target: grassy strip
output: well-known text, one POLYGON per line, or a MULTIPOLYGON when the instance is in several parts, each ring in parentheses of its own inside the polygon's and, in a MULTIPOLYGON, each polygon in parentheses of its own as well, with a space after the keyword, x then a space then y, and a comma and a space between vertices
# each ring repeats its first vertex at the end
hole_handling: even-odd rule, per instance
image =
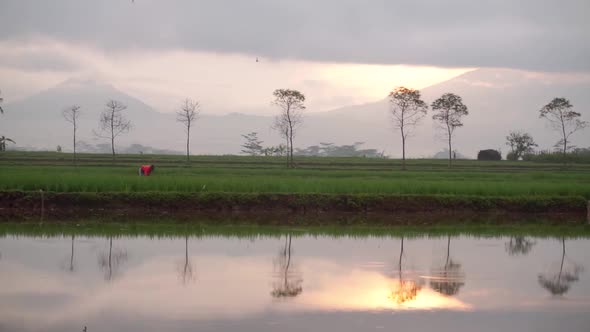
POLYGON ((243 225, 200 223, 180 224, 176 222, 160 223, 102 223, 84 221, 77 223, 26 223, 0 224, 0 237, 20 236, 35 237, 83 236, 90 237, 131 237, 174 238, 187 236, 194 237, 210 237, 214 236, 246 238, 265 237, 277 237, 289 234, 296 236, 358 237, 405 237, 410 238, 456 236, 487 237, 526 236, 549 238, 565 237, 570 238, 590 238, 590 225, 557 225, 553 223, 543 223, 511 225, 462 224, 444 225, 416 226, 371 227, 363 226, 330 226, 286 227, 255 225, 243 225))
POLYGON ((31 191, 39 190, 59 192, 143 192, 150 191, 195 192, 270 193, 304 193, 445 195, 510 196, 582 196, 590 200, 590 172, 566 171, 561 172, 533 171, 483 171, 478 169, 466 170, 445 170, 435 171, 427 170, 400 172, 402 171, 356 169, 350 165, 347 169, 316 169, 250 168, 243 165, 238 167, 158 167, 153 177, 138 177, 136 167, 118 165, 105 167, 86 166, 82 167, 60 166, 0 166, 0 190, 10 190, 31 191))
POLYGON ((283 212, 304 214, 325 212, 332 213, 427 213, 436 214, 448 212, 491 212, 535 214, 567 213, 582 217, 586 214, 587 199, 579 196, 563 197, 496 197, 449 195, 381 195, 361 194, 353 195, 331 194, 206 193, 152 192, 77 193, 33 192, 0 192, 0 214, 12 213, 13 215, 38 214, 43 199, 44 208, 48 217, 71 217, 81 213, 87 215, 107 216, 127 213, 135 217, 165 213, 170 215, 185 216, 204 211, 215 212, 232 212, 237 211, 258 213, 267 212, 283 212))

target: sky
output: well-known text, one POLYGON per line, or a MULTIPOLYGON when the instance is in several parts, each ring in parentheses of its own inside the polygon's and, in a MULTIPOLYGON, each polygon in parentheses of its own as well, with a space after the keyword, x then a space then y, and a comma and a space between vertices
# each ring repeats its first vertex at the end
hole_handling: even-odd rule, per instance
POLYGON ((0 87, 5 103, 20 99, 71 78, 95 79, 107 82, 164 112, 175 111, 181 99, 189 97, 199 100, 205 113, 241 112, 265 114, 271 112, 272 90, 279 88, 298 89, 306 95, 308 111, 321 111, 383 99, 392 88, 400 85, 421 89, 477 68, 508 68, 539 72, 572 74, 590 72, 590 0, 498 0, 494 1, 450 0, 395 1, 391 0, 307 0, 291 1, 269 0, 234 1, 224 0, 199 1, 181 0, 55 0, 51 1, 1 0, 0 5, 0 87))

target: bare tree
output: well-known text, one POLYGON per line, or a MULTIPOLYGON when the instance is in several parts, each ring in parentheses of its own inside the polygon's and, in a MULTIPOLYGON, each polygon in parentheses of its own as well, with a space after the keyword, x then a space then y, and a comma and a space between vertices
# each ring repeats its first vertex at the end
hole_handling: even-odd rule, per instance
POLYGON ((540 111, 539 117, 547 119, 554 130, 560 132, 561 138, 555 145, 556 147, 561 146, 565 163, 566 160, 566 153, 572 146, 569 145, 570 141, 570 136, 577 131, 585 128, 588 126, 588 122, 580 120, 581 114, 572 110, 573 106, 567 98, 554 98, 551 102, 543 107, 540 111))
POLYGON ((115 139, 120 135, 128 133, 132 127, 131 122, 124 117, 123 111, 127 109, 127 106, 120 102, 115 100, 111 100, 106 103, 105 108, 100 117, 99 123, 100 127, 100 133, 95 133, 95 135, 101 138, 109 139, 111 142, 111 147, 113 159, 115 158, 115 139))
POLYGON ((76 147, 76 137, 78 121, 78 118, 80 114, 80 106, 78 105, 73 105, 66 108, 62 111, 62 115, 66 121, 72 124, 73 128, 73 156, 74 162, 75 164, 77 160, 76 147))
POLYGON ((293 157, 293 140, 296 134, 296 131, 303 121, 303 111, 306 107, 304 106, 305 96, 300 92, 296 90, 282 89, 276 89, 273 94, 274 98, 273 105, 280 107, 280 114, 276 116, 273 128, 277 130, 287 140, 288 158, 288 166, 292 167, 294 166, 293 157))
POLYGON ((187 162, 190 162, 190 133, 193 122, 197 119, 200 112, 200 103, 189 98, 187 98, 182 102, 181 109, 177 112, 177 116, 176 120, 184 125, 187 136, 186 143, 187 162))
POLYGON ((390 112, 394 128, 399 129, 400 131, 402 142, 402 169, 406 170, 406 141, 410 134, 413 128, 417 126, 426 114, 428 107, 426 103, 421 100, 420 91, 403 87, 398 87, 389 93, 390 112))
POLYGON ((431 104, 433 111, 438 112, 433 115, 433 119, 438 121, 443 126, 445 139, 448 141, 449 157, 449 162, 448 166, 451 167, 452 163, 452 140, 455 129, 463 126, 461 118, 469 114, 468 111, 467 106, 463 104, 461 96, 451 93, 445 93, 431 104))

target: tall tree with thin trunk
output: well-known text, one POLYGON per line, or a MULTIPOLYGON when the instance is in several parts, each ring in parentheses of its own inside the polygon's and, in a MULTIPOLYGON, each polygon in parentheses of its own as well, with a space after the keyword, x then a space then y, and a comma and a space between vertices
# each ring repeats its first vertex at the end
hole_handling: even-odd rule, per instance
POLYGON ((420 91, 403 87, 398 87, 389 93, 390 110, 389 108, 394 128, 399 129, 400 131, 402 143, 402 169, 406 170, 406 142, 412 131, 420 122, 427 112, 428 106, 421 98, 420 91))
POLYGON ((187 98, 182 102, 181 109, 177 112, 177 116, 176 120, 184 125, 187 136, 186 141, 186 152, 187 162, 190 162, 190 137, 191 129, 195 120, 197 119, 200 112, 200 103, 189 98, 187 98))
POLYGON ((113 159, 114 160, 116 154, 115 147, 115 141, 117 137, 130 131, 132 127, 131 122, 124 117, 123 113, 127 108, 127 106, 120 102, 115 100, 110 100, 105 104, 105 108, 100 117, 99 121, 100 133, 95 131, 95 135, 101 138, 109 139, 111 143, 111 147, 113 159))
POLYGON ((277 130, 287 140, 288 158, 288 162, 287 163, 289 167, 294 167, 293 154, 293 141, 297 130, 303 122, 303 112, 306 108, 304 104, 305 100, 305 95, 296 90, 284 89, 276 89, 273 94, 274 98, 273 105, 278 106, 280 110, 280 114, 276 116, 273 128, 277 130))
POLYGON ((554 130, 559 132, 562 138, 554 145, 561 148, 565 164, 567 151, 572 148, 571 144, 570 136, 576 132, 585 128, 588 126, 588 122, 580 120, 581 114, 572 110, 573 106, 567 98, 554 98, 551 102, 543 107, 540 111, 539 117, 547 119, 554 130))
POLYGON ((82 108, 78 105, 73 105, 66 108, 62 111, 62 115, 66 121, 72 124, 73 128, 73 158, 75 164, 77 162, 76 145, 76 137, 78 122, 78 118, 80 114, 80 108, 82 108))
POLYGON ((448 142, 449 158, 448 166, 452 167, 452 140, 455 129, 464 126, 461 121, 462 117, 469 114, 467 106, 463 104, 461 96, 451 93, 446 93, 433 102, 431 106, 435 113, 432 118, 441 124, 445 138, 448 142))

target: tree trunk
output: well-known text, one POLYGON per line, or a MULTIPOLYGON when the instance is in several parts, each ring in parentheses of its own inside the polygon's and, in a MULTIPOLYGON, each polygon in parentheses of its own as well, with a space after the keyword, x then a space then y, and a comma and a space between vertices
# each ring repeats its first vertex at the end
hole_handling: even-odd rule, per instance
POLYGON ((71 252, 70 265, 69 270, 72 271, 74 270, 74 262, 73 264, 74 258, 74 240, 75 236, 73 235, 72 234, 71 245, 71 252))
POLYGON ((446 261, 445 266, 445 270, 448 266, 448 265, 450 254, 450 236, 448 236, 447 249, 446 261))
POLYGON ((187 163, 190 163, 190 149, 189 151, 190 143, 190 124, 188 124, 187 129, 187 141, 186 145, 187 157, 187 163))
POLYGON ((290 166, 293 167, 294 167, 293 154, 293 133, 291 128, 289 137, 290 143, 290 166))
POLYGON ((449 158, 448 167, 451 168, 452 166, 452 135, 451 128, 448 122, 448 114, 447 116, 447 126, 448 142, 449 154, 449 158))
POLYGON ((567 141, 564 135, 563 152, 563 158, 564 164, 567 164, 567 141))
POLYGON ((74 120, 74 126, 73 143, 73 148, 74 156, 73 154, 74 164, 77 164, 76 146, 76 129, 75 118, 74 120))
POLYGON ((558 282, 559 282, 561 277, 564 263, 565 255, 565 238, 562 238, 562 256, 561 261, 560 270, 558 278, 558 282))
POLYGON ((565 125, 563 117, 563 115, 560 111, 560 119, 562 128, 563 140, 563 160, 565 166, 567 163, 567 138, 565 130, 565 125))
MULTIPOLYGON (((404 237, 402 236, 401 240, 401 244, 399 260, 399 271, 401 277, 401 275, 402 267, 402 259, 404 248, 404 237)), ((400 280, 401 278, 400 276, 400 280)))
POLYGON ((111 261, 112 255, 112 236, 110 236, 109 241, 109 247, 108 264, 108 270, 109 268, 108 276, 108 280, 111 281, 112 279, 112 265, 111 261))
POLYGON ((287 128, 285 129, 286 147, 286 163, 288 169, 290 167, 289 146, 289 128, 287 128))
POLYGON ((449 158, 448 167, 451 168, 452 164, 452 147, 451 138, 449 135, 449 140, 448 144, 449 148, 449 158))
POLYGON ((405 151, 405 138, 406 140, 403 129, 401 130, 402 136, 402 170, 406 170, 406 166, 405 151))
POLYGON ((111 139, 112 153, 112 157, 114 163, 115 157, 115 150, 114 143, 115 139, 114 128, 114 110, 111 114, 111 120, 110 118, 111 126, 111 139))

